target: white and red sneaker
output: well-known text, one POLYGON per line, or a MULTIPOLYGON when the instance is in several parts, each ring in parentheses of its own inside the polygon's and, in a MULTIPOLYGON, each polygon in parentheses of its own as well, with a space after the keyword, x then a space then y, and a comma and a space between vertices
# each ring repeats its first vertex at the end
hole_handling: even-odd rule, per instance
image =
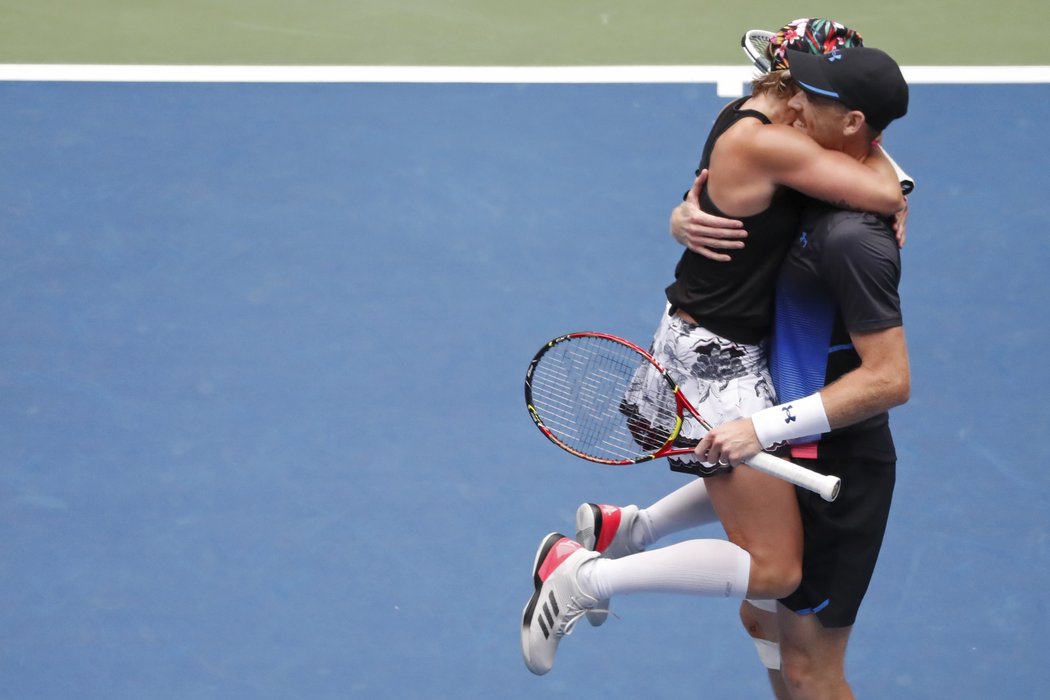
POLYGON ((523 611, 521 634, 522 653, 527 667, 535 675, 542 675, 551 670, 560 639, 571 633, 580 617, 597 604, 597 600, 581 591, 577 581, 577 573, 582 564, 598 557, 598 553, 581 547, 578 543, 559 533, 551 533, 542 540, 534 560, 533 575, 535 591, 523 611))
MULTIPOLYGON (((630 505, 622 507, 589 503, 579 505, 576 515, 576 541, 585 548, 598 552, 604 557, 613 559, 643 551, 644 548, 634 546, 631 536, 632 529, 639 512, 638 506, 630 505)), ((587 611, 586 616, 591 625, 599 626, 607 620, 610 600, 600 600, 594 609, 587 611)))

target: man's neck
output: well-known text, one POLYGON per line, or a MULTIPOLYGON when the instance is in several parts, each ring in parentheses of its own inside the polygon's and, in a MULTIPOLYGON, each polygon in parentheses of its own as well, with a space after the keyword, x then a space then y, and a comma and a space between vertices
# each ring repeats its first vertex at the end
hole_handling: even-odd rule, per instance
POLYGON ((861 162, 865 162, 872 152, 872 141, 865 136, 856 135, 845 140, 841 145, 840 151, 861 162))

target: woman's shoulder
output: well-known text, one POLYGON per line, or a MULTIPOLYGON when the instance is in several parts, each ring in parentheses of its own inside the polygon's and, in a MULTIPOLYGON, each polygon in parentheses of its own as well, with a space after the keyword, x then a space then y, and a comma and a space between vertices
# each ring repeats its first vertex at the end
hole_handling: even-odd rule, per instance
POLYGON ((790 126, 775 124, 765 124, 757 120, 742 120, 726 130, 719 141, 718 147, 724 152, 732 152, 734 157, 748 160, 758 164, 762 163, 781 164, 802 155, 816 144, 806 134, 790 126))

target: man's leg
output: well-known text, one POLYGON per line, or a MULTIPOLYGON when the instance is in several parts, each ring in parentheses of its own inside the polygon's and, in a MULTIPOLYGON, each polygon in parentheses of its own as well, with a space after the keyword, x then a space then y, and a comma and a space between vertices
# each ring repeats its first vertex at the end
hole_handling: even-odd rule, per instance
POLYGON ((848 640, 852 627, 828 628, 822 624, 816 614, 797 614, 780 605, 778 613, 783 680, 793 700, 853 700, 854 696, 845 678, 844 660, 848 640))
POLYGON ((766 668, 770 684, 776 700, 792 700, 785 685, 781 671, 781 659, 776 601, 767 600, 745 601, 740 606, 740 618, 745 629, 752 638, 756 646, 760 660, 766 668))

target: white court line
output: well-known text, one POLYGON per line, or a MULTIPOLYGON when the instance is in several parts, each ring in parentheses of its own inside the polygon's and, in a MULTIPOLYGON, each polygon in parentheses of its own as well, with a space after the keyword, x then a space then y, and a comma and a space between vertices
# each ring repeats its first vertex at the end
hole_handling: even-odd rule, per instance
MULTIPOLYGON (((741 95, 745 85, 755 74, 750 66, 710 65, 706 66, 292 66, 97 65, 93 64, 0 64, 0 81, 143 82, 270 83, 531 83, 564 84, 612 83, 716 83, 720 97, 741 95)), ((1050 66, 1025 65, 1021 66, 902 66, 905 77, 911 84, 1015 84, 1050 83, 1050 66)))

